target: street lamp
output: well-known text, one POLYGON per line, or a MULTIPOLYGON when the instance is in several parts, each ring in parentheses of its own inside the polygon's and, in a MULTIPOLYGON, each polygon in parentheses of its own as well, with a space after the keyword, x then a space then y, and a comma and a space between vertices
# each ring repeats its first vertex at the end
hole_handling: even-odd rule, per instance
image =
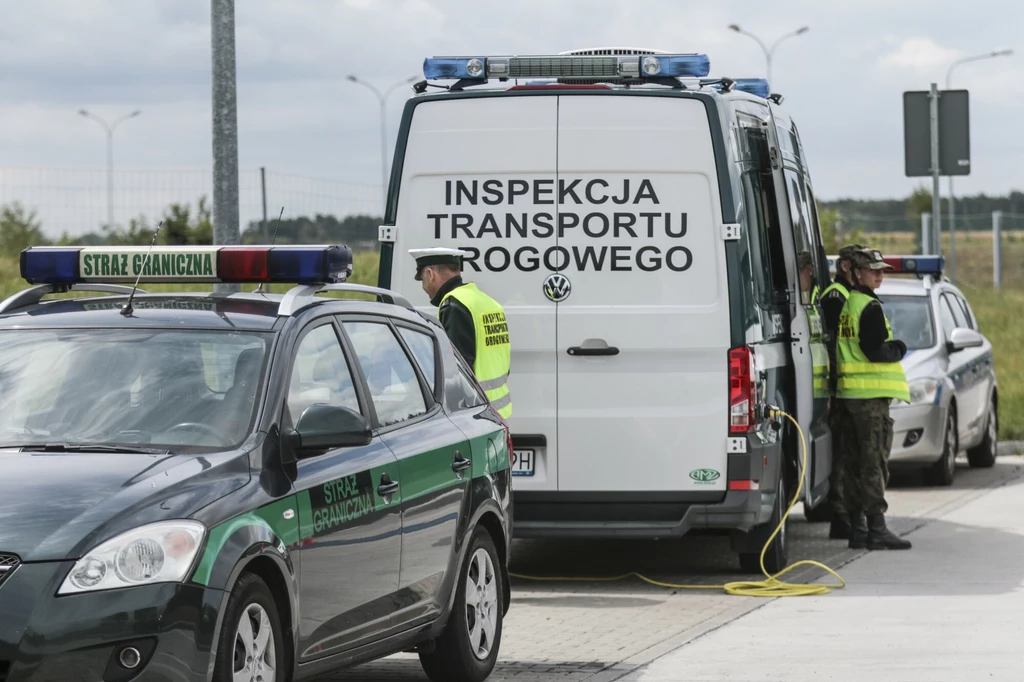
POLYGON ((124 121, 137 116, 142 113, 139 109, 118 119, 110 126, 101 118, 82 108, 78 113, 84 117, 93 119, 100 123, 106 131, 107 137, 108 187, 108 227, 112 230, 114 226, 113 209, 113 133, 117 126, 124 121))
MULTIPOLYGON (((955 231, 954 183, 954 176, 950 175, 948 179, 949 189, 949 229, 951 240, 951 256, 950 269, 951 279, 956 282, 955 231)), ((946 90, 951 90, 952 76, 954 70, 959 66, 965 63, 999 57, 1013 55, 1013 49, 1001 49, 978 55, 962 58, 955 61, 949 66, 946 76, 946 90)), ((937 228, 941 234, 941 224, 937 228)))
POLYGON ((362 85, 370 89, 378 98, 380 109, 381 162, 382 184, 382 199, 386 205, 387 197, 387 172, 386 111, 386 100, 397 87, 416 81, 418 76, 411 76, 393 85, 383 94, 373 85, 358 78, 354 75, 348 75, 346 79, 354 83, 362 85))
POLYGON ((770 86, 772 83, 771 66, 773 53, 780 43, 786 39, 800 35, 808 31, 810 27, 804 26, 790 33, 786 34, 781 37, 769 48, 760 38, 753 34, 743 30, 736 24, 731 24, 727 27, 736 32, 750 37, 756 41, 763 51, 766 57, 767 79, 770 86))

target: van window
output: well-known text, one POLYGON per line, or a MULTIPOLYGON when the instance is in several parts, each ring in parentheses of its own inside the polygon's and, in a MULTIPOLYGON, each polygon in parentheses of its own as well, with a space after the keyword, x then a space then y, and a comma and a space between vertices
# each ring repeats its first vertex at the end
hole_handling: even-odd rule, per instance
MULTIPOLYGON (((795 250, 799 259, 800 254, 807 253, 812 256, 812 262, 816 262, 816 246, 813 234, 811 221, 808 210, 802 177, 795 171, 786 168, 784 172, 787 194, 789 201, 795 250)), ((800 291, 800 298, 803 305, 811 305, 810 297, 813 286, 801 276, 798 280, 800 291)), ((814 272, 818 272, 818 268, 814 267, 814 272)))
POLYGON ((786 289, 785 269, 780 266, 784 261, 780 238, 781 234, 775 193, 773 189, 772 170, 766 133, 763 128, 743 126, 744 139, 754 168, 744 173, 742 180, 745 203, 747 207, 747 223, 744 227, 743 233, 750 233, 750 245, 752 264, 755 269, 755 291, 758 303, 768 307, 772 302, 771 291, 786 289))
POLYGON ((815 262, 815 272, 816 282, 819 288, 819 295, 831 282, 828 266, 827 257, 822 246, 820 225, 818 217, 818 208, 811 188, 805 177, 806 203, 812 231, 812 236, 815 247, 812 251, 815 262))

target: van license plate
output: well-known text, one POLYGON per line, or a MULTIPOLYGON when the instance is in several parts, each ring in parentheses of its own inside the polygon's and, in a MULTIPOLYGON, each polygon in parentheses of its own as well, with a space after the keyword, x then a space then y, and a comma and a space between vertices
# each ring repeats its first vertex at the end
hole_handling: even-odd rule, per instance
POLYGON ((535 450, 530 449, 528 450, 514 450, 511 459, 511 472, 513 476, 534 476, 534 470, 535 450))

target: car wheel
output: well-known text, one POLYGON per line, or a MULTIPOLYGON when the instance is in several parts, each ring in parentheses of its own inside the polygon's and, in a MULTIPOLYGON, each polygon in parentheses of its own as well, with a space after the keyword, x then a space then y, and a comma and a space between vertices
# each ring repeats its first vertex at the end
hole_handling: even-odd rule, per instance
POLYGON ((289 678, 288 659, 278 612, 272 595, 264 581, 254 574, 245 574, 238 582, 229 598, 219 639, 214 679, 218 682, 281 682, 289 678))
POLYGON ((981 443, 967 452, 968 460, 971 467, 990 467, 994 466, 997 454, 998 432, 998 419, 996 403, 990 399, 988 409, 988 414, 985 435, 981 443))
MULTIPOLYGON (((757 526, 751 531, 757 548, 757 552, 739 553, 739 562, 742 570, 747 573, 761 573, 761 552, 765 543, 775 530, 783 516, 790 501, 788 497, 784 476, 780 474, 777 490, 776 499, 770 519, 767 523, 757 526)), ((764 556, 764 567, 768 574, 773 575, 782 570, 788 563, 788 517, 786 522, 772 540, 764 556)))
POLYGON ((958 448, 956 426, 956 415, 954 410, 950 408, 946 422, 941 458, 925 471, 924 477, 929 485, 950 486, 953 482, 955 477, 956 459, 958 448))
POLYGON ((477 528, 473 536, 457 582, 457 590, 454 606, 445 628, 432 651, 420 654, 421 665, 429 678, 435 682, 481 682, 489 676, 494 667, 499 651, 503 620, 503 589, 498 554, 490 534, 482 526, 477 528))

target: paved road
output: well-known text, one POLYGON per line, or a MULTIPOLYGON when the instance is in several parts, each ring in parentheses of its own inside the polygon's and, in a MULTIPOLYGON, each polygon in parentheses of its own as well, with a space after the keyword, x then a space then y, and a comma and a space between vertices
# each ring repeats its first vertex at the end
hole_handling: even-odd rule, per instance
POLYGON ((622 680, 632 682, 724 681, 855 682, 862 680, 953 682, 1018 682, 1024 678, 1024 529, 1024 477, 1020 477, 945 514, 906 536, 915 544, 909 552, 872 552, 842 569, 849 586, 830 595, 780 599, 690 643, 622 680), (721 656, 726 649, 735 652, 730 656, 721 656))
MULTIPOLYGON (((506 619, 500 657, 491 681, 543 682, 562 681, 608 682, 639 673, 643 666, 689 642, 767 604, 763 598, 729 596, 717 589, 664 589, 632 579, 613 583, 589 582, 514 582, 512 607, 506 619)), ((758 578, 738 573, 736 561, 726 538, 691 536, 675 542, 617 541, 613 542, 517 541, 514 546, 514 572, 545 576, 603 576, 638 571, 658 581, 697 587, 758 578)), ((978 497, 995 485, 1024 474, 1024 457, 1003 456, 991 470, 970 470, 964 462, 951 488, 925 488, 918 480, 895 474, 889 494, 891 527, 902 534, 922 527, 939 514, 978 497)), ((864 553, 848 549, 845 542, 827 540, 827 524, 807 524, 796 506, 791 517, 792 560, 813 559, 835 568, 849 580, 841 567, 864 553)), ((426 680, 414 655, 402 654, 319 679, 323 682, 422 682, 426 680)), ((822 573, 817 569, 787 574, 787 582, 807 582, 822 573)), ((808 597, 777 600, 800 606, 808 597)))

